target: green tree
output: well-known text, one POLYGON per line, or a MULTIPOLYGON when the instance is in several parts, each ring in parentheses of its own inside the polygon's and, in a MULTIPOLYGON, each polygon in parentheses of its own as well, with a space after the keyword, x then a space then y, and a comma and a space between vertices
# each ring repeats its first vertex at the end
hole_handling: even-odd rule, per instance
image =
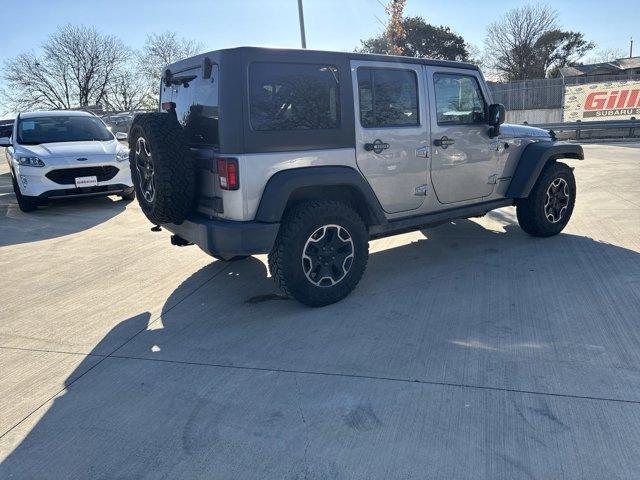
POLYGON ((403 18, 402 25, 404 33, 401 44, 394 49, 389 48, 388 36, 384 34, 365 40, 361 41, 361 47, 357 50, 364 53, 391 54, 398 54, 406 56, 465 61, 470 59, 469 46, 462 37, 454 33, 448 26, 434 26, 429 24, 420 16, 403 18))

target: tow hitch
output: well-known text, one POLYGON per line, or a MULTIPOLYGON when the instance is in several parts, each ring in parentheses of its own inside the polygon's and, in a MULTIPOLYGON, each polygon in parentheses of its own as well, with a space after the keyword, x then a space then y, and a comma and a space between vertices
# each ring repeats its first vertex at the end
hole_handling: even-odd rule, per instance
POLYGON ((188 241, 183 238, 175 234, 170 237, 172 245, 181 247, 193 245, 193 243, 188 241))

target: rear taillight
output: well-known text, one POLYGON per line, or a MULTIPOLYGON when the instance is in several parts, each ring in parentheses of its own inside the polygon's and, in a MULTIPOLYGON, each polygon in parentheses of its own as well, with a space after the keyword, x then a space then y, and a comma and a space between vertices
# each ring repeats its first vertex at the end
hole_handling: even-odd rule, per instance
POLYGON ((239 173, 238 162, 237 158, 217 157, 217 171, 219 178, 219 184, 222 189, 227 190, 237 190, 239 187, 239 173))

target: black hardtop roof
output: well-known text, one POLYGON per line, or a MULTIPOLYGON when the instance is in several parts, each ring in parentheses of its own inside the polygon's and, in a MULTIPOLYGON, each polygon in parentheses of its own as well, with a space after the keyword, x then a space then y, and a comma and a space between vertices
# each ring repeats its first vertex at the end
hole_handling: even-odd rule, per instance
POLYGON ((243 46, 225 49, 216 50, 184 59, 164 67, 175 73, 199 66, 206 56, 212 61, 225 54, 256 57, 262 55, 269 57, 277 56, 279 61, 285 61, 288 54, 292 56, 292 61, 298 61, 302 57, 316 58, 322 57, 324 62, 329 57, 335 56, 336 59, 345 60, 351 60, 374 61, 394 63, 410 63, 451 68, 459 68, 473 70, 479 70, 478 66, 464 62, 423 58, 375 54, 299 49, 243 46))

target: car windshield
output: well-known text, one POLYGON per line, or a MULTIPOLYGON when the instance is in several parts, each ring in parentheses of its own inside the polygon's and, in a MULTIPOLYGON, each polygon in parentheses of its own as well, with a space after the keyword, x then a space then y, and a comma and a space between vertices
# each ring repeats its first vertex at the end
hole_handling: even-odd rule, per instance
POLYGON ((113 136, 102 121, 96 117, 90 116, 72 116, 50 116, 36 117, 21 119, 18 126, 17 139, 19 144, 33 145, 47 143, 86 141, 104 141, 113 140, 113 136))

